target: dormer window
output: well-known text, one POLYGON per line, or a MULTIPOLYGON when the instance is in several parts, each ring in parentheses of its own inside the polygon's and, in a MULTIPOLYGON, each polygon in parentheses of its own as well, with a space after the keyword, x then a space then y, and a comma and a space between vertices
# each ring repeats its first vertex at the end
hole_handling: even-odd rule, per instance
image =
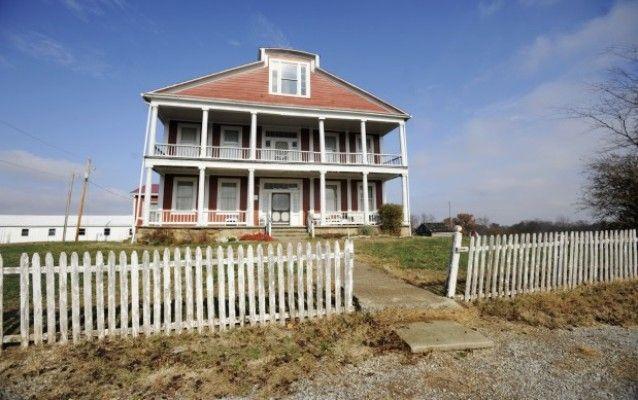
POLYGON ((308 63, 277 60, 270 60, 270 94, 297 96, 304 97, 309 97, 310 87, 308 76, 309 67, 308 63))

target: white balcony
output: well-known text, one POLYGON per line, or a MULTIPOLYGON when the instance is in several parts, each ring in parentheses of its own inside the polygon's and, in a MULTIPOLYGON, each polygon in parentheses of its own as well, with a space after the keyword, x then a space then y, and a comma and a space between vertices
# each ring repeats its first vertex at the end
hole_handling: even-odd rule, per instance
MULTIPOLYGON (((284 163, 312 163, 317 164, 321 163, 321 153, 313 151, 268 149, 260 148, 256 150, 256 160, 260 161, 284 163)), ((154 156, 173 158, 201 158, 201 147, 196 145, 170 144, 165 143, 154 145, 154 156)), ((204 159, 250 161, 250 149, 243 147, 215 146, 207 146, 204 159)), ((333 152, 325 152, 325 164, 356 165, 363 165, 363 153, 333 152)), ((403 166, 401 154, 374 154, 367 154, 367 164, 383 166, 403 166)))

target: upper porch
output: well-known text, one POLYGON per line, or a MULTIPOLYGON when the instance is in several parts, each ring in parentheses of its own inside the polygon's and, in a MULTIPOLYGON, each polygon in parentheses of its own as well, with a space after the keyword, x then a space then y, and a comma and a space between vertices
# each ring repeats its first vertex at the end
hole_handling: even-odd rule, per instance
POLYGON ((404 120, 396 119, 319 114, 315 116, 302 113, 219 109, 204 105, 198 106, 177 104, 165 105, 151 103, 147 136, 148 144, 145 151, 146 158, 165 163, 171 160, 182 160, 216 162, 284 164, 293 166, 299 164, 379 167, 384 168, 407 168, 407 157, 404 120), (163 126, 163 133, 157 126, 158 119, 163 126))

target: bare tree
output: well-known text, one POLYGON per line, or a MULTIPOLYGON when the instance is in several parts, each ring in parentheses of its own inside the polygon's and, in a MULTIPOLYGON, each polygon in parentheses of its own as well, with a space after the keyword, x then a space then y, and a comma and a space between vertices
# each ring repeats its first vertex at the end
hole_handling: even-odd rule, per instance
POLYGON ((572 115, 589 121, 594 129, 605 134, 607 145, 594 160, 588 163, 585 170, 587 180, 581 199, 584 206, 592 210, 593 215, 599 220, 617 223, 626 226, 635 226, 638 222, 638 47, 618 47, 611 50, 610 54, 617 57, 619 63, 608 71, 607 79, 592 86, 597 99, 591 106, 570 109, 572 115))

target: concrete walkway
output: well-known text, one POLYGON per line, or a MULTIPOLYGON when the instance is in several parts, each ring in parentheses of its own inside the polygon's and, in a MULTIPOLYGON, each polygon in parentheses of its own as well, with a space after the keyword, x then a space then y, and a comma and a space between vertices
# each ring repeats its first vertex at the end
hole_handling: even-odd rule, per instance
POLYGON ((454 300, 433 294, 429 291, 406 283, 401 279, 394 277, 379 269, 355 261, 354 272, 354 294, 363 310, 370 311, 377 311, 391 307, 421 309, 459 308, 460 307, 454 300))

